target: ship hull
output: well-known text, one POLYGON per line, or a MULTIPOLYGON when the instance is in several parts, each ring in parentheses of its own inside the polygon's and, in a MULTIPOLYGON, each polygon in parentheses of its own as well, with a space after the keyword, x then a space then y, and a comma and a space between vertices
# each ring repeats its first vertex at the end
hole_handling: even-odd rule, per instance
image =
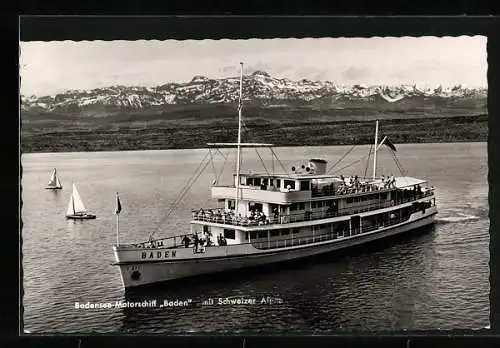
POLYGON ((115 253, 121 275, 122 283, 125 288, 137 287, 157 283, 209 274, 218 273, 294 260, 335 251, 397 235, 434 223, 434 217, 437 212, 434 206, 422 216, 413 216, 409 221, 402 224, 381 229, 373 233, 360 234, 352 237, 333 240, 326 242, 309 244, 294 248, 260 250, 253 249, 252 253, 212 257, 204 257, 176 260, 171 259, 164 261, 160 260, 129 262, 120 262, 116 248, 115 253))
POLYGON ((54 187, 48 186, 46 187, 45 188, 45 189, 54 190, 60 190, 62 189, 62 185, 61 187, 54 187))

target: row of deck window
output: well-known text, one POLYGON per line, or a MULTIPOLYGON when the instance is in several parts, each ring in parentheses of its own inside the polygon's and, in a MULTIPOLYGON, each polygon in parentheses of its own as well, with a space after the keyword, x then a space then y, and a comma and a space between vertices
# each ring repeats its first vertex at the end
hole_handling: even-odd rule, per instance
MULTIPOLYGON (((241 184, 245 184, 249 186, 257 186, 262 187, 273 186, 277 188, 289 188, 296 191, 296 181, 292 180, 283 180, 283 187, 280 179, 257 178, 247 177, 245 182, 243 178, 241 184)), ((300 190, 309 190, 309 181, 300 181, 300 190)))

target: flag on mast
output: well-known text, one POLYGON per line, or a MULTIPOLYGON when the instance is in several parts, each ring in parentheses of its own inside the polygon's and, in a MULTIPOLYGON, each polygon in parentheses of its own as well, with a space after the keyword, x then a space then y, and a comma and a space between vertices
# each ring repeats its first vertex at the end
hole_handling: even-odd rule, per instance
POLYGON ((118 193, 116 193, 116 206, 115 213, 116 215, 120 214, 120 213, 122 209, 121 204, 118 193))
POLYGON ((389 147, 392 151, 396 152, 397 151, 395 145, 390 141, 388 137, 386 137, 384 143, 387 147, 389 147))

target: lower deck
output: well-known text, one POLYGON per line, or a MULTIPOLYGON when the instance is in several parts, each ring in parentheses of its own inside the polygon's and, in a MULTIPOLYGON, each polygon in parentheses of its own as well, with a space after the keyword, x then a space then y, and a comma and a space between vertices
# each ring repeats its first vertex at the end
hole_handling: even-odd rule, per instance
POLYGON ((420 212, 424 214, 430 208, 435 206, 435 199, 422 202, 414 202, 409 205, 382 210, 378 213, 354 215, 336 218, 335 221, 311 221, 298 227, 288 227, 284 225, 277 225, 278 227, 270 225, 261 227, 257 230, 250 230, 236 229, 232 226, 216 226, 207 224, 203 225, 196 223, 191 224, 191 233, 181 236, 177 236, 134 245, 136 247, 149 249, 154 248, 181 249, 192 248, 194 253, 204 253, 209 248, 230 245, 250 245, 254 248, 261 250, 268 249, 276 249, 345 238, 363 234, 403 223, 411 218, 413 214, 420 212), (195 235, 199 237, 197 242, 195 235))
POLYGON ((157 279, 156 271, 162 273, 161 278, 170 279, 181 277, 184 273, 189 274, 213 270, 219 270, 223 268, 245 267, 254 262, 258 263, 277 262, 335 250, 401 233, 431 224, 438 209, 434 206, 424 210, 414 212, 406 219, 395 219, 370 230, 351 230, 347 233, 324 232, 319 234, 314 230, 309 231, 308 236, 301 237, 291 234, 274 240, 262 241, 256 240, 245 243, 220 246, 198 247, 191 245, 187 247, 169 247, 156 245, 143 248, 131 245, 114 246, 115 261, 114 265, 119 265, 125 280, 129 280, 135 270, 142 273, 151 267, 152 275, 144 278, 157 279))

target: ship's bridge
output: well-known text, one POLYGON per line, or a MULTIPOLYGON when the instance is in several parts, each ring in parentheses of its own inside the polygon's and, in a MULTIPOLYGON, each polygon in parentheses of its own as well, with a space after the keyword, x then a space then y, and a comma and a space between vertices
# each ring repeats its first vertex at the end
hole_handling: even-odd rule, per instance
POLYGON ((257 201, 278 204, 286 204, 298 201, 304 201, 309 200, 313 197, 315 192, 323 190, 327 186, 333 194, 344 182, 342 179, 333 175, 329 175, 325 174, 326 168, 326 160, 311 159, 307 167, 303 166, 298 170, 294 167, 291 168, 291 173, 258 173, 252 172, 240 173, 238 186, 237 176, 233 174, 233 185, 225 186, 216 186, 212 187, 212 194, 213 198, 223 199, 236 197, 236 187, 239 186, 239 197, 241 201, 257 201))

